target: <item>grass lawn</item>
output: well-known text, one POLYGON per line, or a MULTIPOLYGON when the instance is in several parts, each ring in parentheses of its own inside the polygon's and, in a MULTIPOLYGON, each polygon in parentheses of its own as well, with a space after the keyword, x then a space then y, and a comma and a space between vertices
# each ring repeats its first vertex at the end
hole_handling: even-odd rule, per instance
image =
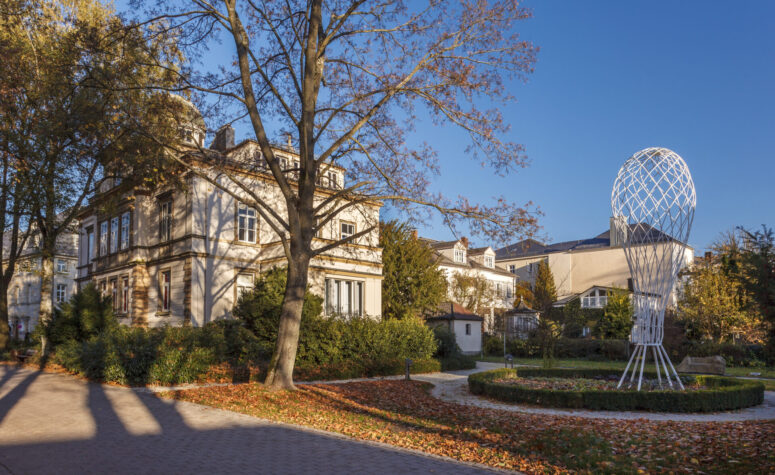
POLYGON ((268 391, 258 383, 166 393, 162 396, 221 408, 277 421, 298 424, 343 434, 360 439, 377 441, 468 461, 532 473, 553 473, 569 471, 616 473, 652 472, 709 473, 775 473, 775 421, 722 423, 659 422, 591 419, 557 416, 535 415, 457 405, 441 401, 429 395, 427 383, 390 380, 331 385, 301 386, 296 392, 268 391))
MULTIPOLYGON (((623 370, 628 362, 624 361, 593 361, 581 359, 555 359, 554 367, 580 368, 603 369, 612 369, 623 370)), ((726 367, 726 376, 748 377, 751 372, 760 373, 760 378, 768 378, 775 379, 775 367, 726 367)), ((514 358, 514 364, 542 366, 543 362, 541 358, 514 358)), ((496 357, 488 356, 476 358, 480 361, 499 363, 504 363, 503 357, 496 357)), ((647 367, 651 364, 653 368, 653 362, 647 361, 647 367)))

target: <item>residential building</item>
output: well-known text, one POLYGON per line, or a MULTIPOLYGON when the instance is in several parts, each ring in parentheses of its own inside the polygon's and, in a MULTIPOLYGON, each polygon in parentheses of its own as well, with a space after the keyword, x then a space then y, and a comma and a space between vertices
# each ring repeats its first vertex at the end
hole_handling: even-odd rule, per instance
POLYGON ((450 288, 448 294, 449 299, 453 299, 452 285, 456 274, 463 274, 473 276, 481 276, 489 282, 492 290, 493 298, 484 304, 482 309, 475 309, 485 317, 485 331, 490 331, 493 327, 495 313, 512 308, 513 304, 515 277, 503 267, 496 264, 496 252, 490 247, 469 248, 469 241, 465 238, 452 241, 437 241, 425 239, 438 255, 438 266, 445 273, 450 288))
MULTIPOLYGON (((16 262, 16 267, 8 288, 8 304, 9 324, 11 336, 16 339, 24 339, 37 326, 40 309, 42 280, 40 271, 41 267, 40 240, 39 234, 33 232, 25 244, 20 256, 16 262)), ((54 269, 52 291, 52 304, 56 306, 70 299, 76 288, 75 284, 78 246, 77 226, 72 229, 60 234, 57 240, 57 248, 54 259, 54 269)), ((10 243, 6 233, 3 244, 3 261, 6 266, 10 243)))
POLYGON ((477 354, 482 352, 482 325, 484 320, 482 316, 477 315, 460 305, 452 302, 444 302, 440 304, 436 313, 426 318, 426 321, 429 326, 445 326, 455 334, 456 341, 461 350, 465 354, 477 354))
MULTIPOLYGON (((123 193, 114 184, 107 181, 81 215, 78 281, 79 286, 92 282, 113 298, 115 309, 123 323, 149 326, 189 324, 199 326, 218 319, 229 318, 239 295, 252 288, 259 272, 286 263, 281 241, 273 229, 251 208, 194 173, 184 176, 185 186, 152 190, 139 187, 123 193), (101 205, 111 198, 116 205, 107 207, 101 205)), ((381 250, 378 246, 378 230, 371 232, 311 260, 309 291, 325 298, 325 314, 379 316, 381 312, 381 250)), ((202 158, 190 158, 193 165, 205 171, 208 157, 214 157, 228 164, 230 171, 252 187, 252 191, 269 203, 277 203, 276 212, 281 213, 285 206, 278 184, 264 162, 257 143, 248 139, 234 145, 234 132, 229 126, 218 131, 214 142, 202 158)), ((378 222, 380 203, 364 203, 347 209, 329 223, 314 240, 314 245, 321 246, 355 233, 378 222)), ((344 186, 344 169, 331 164, 320 181, 316 197, 319 202, 344 186)), ((298 169, 298 156, 292 148, 278 146, 273 149, 293 182, 293 168, 298 169)), ((200 116, 190 137, 192 144, 203 147, 204 123, 200 116)), ((223 178, 222 186, 234 186, 223 178)))
MULTIPOLYGON (((547 261, 554 276, 558 299, 555 305, 560 306, 576 298, 580 298, 582 308, 603 308, 607 302, 607 296, 612 287, 633 290, 632 278, 622 245, 626 238, 624 233, 631 232, 636 228, 632 226, 622 228, 612 218, 610 229, 592 238, 549 244, 544 244, 532 239, 524 240, 497 250, 496 255, 497 264, 507 269, 516 276, 518 280, 534 283, 539 262, 547 261)), ((649 242, 658 246, 680 246, 684 248, 683 266, 689 266, 694 260, 694 250, 686 244, 678 242, 671 237, 652 228, 648 232, 647 239, 638 239, 642 242, 649 242)), ((674 289, 670 302, 674 304, 676 297, 674 289)))

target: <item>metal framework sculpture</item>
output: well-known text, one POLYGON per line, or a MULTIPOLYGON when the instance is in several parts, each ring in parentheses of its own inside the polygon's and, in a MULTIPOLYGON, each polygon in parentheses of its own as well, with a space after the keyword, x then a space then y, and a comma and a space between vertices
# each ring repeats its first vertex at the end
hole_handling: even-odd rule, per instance
POLYGON ((637 390, 641 389, 644 368, 650 348, 661 388, 663 372, 669 384, 673 388, 671 372, 680 388, 684 387, 663 345, 665 308, 674 289, 678 272, 683 265, 685 247, 693 220, 696 203, 695 187, 687 165, 679 155, 668 149, 655 147, 642 150, 628 159, 620 169, 612 191, 613 230, 622 244, 632 277, 635 321, 630 338, 636 347, 618 384, 620 388, 632 367, 629 385, 633 384, 639 371, 637 390))

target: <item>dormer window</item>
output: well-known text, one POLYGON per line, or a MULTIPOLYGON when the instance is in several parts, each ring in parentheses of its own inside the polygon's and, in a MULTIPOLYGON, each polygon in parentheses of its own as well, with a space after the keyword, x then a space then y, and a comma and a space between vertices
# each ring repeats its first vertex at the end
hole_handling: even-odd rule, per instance
POLYGON ((465 263, 466 259, 466 253, 464 249, 455 249, 454 252, 454 261, 457 263, 465 263))
POLYGON ((485 256, 484 259, 484 265, 489 268, 494 268, 494 257, 492 256, 485 256))

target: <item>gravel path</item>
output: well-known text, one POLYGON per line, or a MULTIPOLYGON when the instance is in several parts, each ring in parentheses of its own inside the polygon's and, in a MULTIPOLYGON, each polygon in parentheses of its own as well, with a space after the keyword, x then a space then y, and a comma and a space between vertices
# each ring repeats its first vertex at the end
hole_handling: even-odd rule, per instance
POLYGON ((468 392, 467 378, 468 374, 504 367, 501 364, 478 362, 475 370, 458 371, 445 373, 436 373, 413 376, 413 379, 429 382, 434 384, 432 395, 443 400, 460 404, 525 413, 607 419, 644 419, 656 421, 674 421, 719 422, 775 419, 775 392, 765 391, 764 403, 758 406, 735 411, 699 414, 671 413, 599 411, 544 408, 528 405, 503 403, 473 395, 468 392))

